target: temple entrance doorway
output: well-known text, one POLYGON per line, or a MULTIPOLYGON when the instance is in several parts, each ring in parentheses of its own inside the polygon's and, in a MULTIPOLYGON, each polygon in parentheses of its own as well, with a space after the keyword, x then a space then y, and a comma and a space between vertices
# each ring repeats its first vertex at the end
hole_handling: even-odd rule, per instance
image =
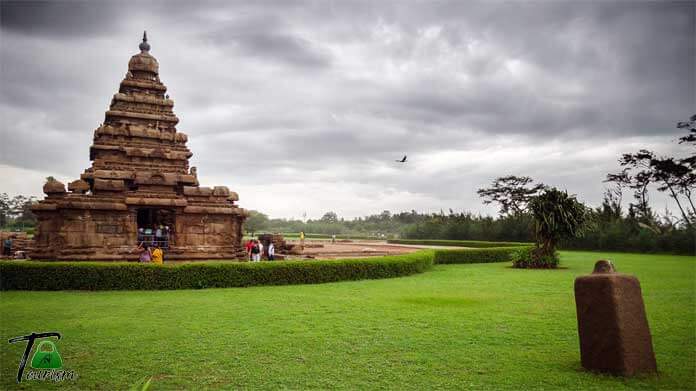
POLYGON ((158 245, 164 248, 169 248, 170 240, 173 236, 175 224, 175 211, 170 209, 154 208, 138 208, 137 213, 138 242, 154 246, 158 245))

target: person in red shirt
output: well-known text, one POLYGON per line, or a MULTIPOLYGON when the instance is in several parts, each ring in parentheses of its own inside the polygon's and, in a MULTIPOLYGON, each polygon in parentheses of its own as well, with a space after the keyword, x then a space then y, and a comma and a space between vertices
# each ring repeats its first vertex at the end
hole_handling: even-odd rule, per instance
POLYGON ((252 248, 254 247, 254 243, 252 239, 250 239, 245 246, 246 251, 248 256, 249 261, 253 260, 252 259, 252 248))

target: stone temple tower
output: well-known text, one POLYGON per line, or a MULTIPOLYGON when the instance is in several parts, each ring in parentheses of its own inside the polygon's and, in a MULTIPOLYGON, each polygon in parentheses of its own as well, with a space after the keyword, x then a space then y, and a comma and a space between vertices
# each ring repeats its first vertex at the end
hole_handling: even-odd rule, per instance
POLYGON ((62 183, 51 179, 44 185, 45 198, 32 208, 39 221, 31 256, 36 259, 94 260, 137 259, 133 251, 139 242, 164 245, 166 259, 191 259, 234 258, 244 254, 241 246, 242 224, 248 213, 236 205, 239 196, 224 186, 200 187, 195 167, 189 167, 190 150, 186 147, 187 135, 177 131, 176 126, 179 120, 173 112, 173 102, 166 93, 167 87, 160 81, 158 61, 149 53, 150 47, 145 32, 138 53, 130 58, 126 75, 112 101, 103 123, 95 131, 90 153, 91 166, 76 180, 68 184, 67 191, 62 183))

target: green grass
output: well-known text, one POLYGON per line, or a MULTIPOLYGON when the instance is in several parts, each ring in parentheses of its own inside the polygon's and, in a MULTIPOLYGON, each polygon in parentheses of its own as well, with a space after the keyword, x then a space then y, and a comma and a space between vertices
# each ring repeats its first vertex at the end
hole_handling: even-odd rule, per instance
MULTIPOLYGON (((33 331, 60 331, 64 337, 58 344, 66 368, 75 370, 81 377, 75 382, 55 386, 24 382, 21 389, 124 389, 147 376, 153 376, 151 389, 254 388, 432 389, 437 388, 466 389, 694 389, 696 373, 696 258, 681 256, 562 252, 562 270, 516 270, 504 264, 438 265, 426 273, 403 278, 308 285, 171 291, 65 292, 0 292, 0 338, 7 339, 33 331), (573 293, 574 276, 590 272, 595 259, 610 257, 620 271, 637 275, 642 284, 660 375, 627 379, 588 373, 581 370, 573 293)), ((11 390, 23 345, 2 343, 0 354, 0 388, 11 390)))

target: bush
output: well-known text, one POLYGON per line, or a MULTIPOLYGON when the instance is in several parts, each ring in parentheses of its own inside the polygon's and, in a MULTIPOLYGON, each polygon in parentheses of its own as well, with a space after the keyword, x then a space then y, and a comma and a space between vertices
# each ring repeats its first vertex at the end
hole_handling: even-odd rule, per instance
POLYGON ((497 248, 466 249, 446 250, 437 250, 435 251, 433 260, 435 264, 457 264, 480 263, 508 262, 512 261, 514 256, 520 248, 518 247, 501 247, 497 248))
POLYGON ((512 257, 513 267, 518 268, 556 268, 560 262, 557 251, 550 255, 542 253, 539 248, 532 247, 518 248, 513 252, 512 257))
POLYGON ((161 266, 149 264, 118 262, 54 262, 8 261, 0 262, 0 290, 152 290, 239 287, 262 285, 310 284, 350 280, 389 278, 424 272, 432 266, 433 252, 427 250, 405 255, 363 259, 247 263, 235 262, 204 262, 161 266))
POLYGON ((534 243, 514 242, 496 242, 484 241, 462 240, 439 240, 417 239, 395 239, 393 240, 388 240, 387 243, 398 244, 429 245, 432 246, 455 246, 459 247, 482 248, 511 247, 516 247, 532 245, 534 243))

